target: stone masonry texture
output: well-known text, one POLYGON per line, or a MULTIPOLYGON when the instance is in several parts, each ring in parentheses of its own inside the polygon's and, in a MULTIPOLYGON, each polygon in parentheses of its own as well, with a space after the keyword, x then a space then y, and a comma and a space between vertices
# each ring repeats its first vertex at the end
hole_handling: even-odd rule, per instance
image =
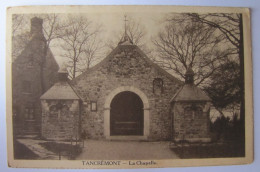
POLYGON ((42 136, 44 139, 61 140, 72 140, 79 139, 79 124, 78 126, 79 120, 79 101, 77 100, 41 100, 42 108, 42 136), (59 109, 56 114, 52 114, 51 111, 50 106, 55 106, 59 103, 69 108, 65 111, 59 109))
POLYGON ((183 83, 171 76, 154 64, 146 60, 147 57, 143 54, 137 46, 133 45, 119 45, 110 55, 99 64, 88 71, 82 74, 73 80, 72 83, 76 91, 82 98, 85 103, 83 108, 81 125, 82 131, 86 131, 88 138, 100 139, 104 138, 104 105, 106 98, 110 92, 119 87, 124 86, 132 86, 140 90, 148 97, 150 110, 150 133, 148 139, 151 140, 169 140, 171 136, 171 125, 170 104, 170 100, 183 83), (153 80, 160 77, 163 81, 163 92, 157 91, 153 92, 153 80), (97 101, 97 111, 92 113, 86 104, 91 101, 97 101))

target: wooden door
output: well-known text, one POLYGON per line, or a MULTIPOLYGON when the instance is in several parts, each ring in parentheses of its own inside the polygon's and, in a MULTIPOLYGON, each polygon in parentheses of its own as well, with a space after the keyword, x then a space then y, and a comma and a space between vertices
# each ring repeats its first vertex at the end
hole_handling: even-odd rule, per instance
POLYGON ((143 135, 143 123, 144 119, 143 110, 143 103, 139 96, 138 95, 134 93, 129 91, 125 91, 120 93, 115 96, 111 103, 110 119, 111 135, 143 135))

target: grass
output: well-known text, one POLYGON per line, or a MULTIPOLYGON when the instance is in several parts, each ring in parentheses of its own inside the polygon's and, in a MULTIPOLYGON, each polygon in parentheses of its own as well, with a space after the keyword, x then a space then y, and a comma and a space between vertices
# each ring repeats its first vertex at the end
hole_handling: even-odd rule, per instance
POLYGON ((172 148, 173 151, 178 154, 180 158, 186 159, 199 158, 219 158, 238 157, 244 157, 245 155, 244 147, 243 144, 238 143, 234 143, 230 142, 232 143, 215 144, 195 145, 184 146, 180 146, 172 148))
POLYGON ((78 156, 81 152, 82 150, 80 146, 81 145, 74 145, 62 143, 52 142, 46 142, 42 143, 38 143, 46 149, 57 154, 57 155, 68 156, 70 160, 71 159, 75 159, 77 155, 78 156))
POLYGON ((14 159, 21 159, 34 160, 39 158, 39 156, 37 155, 29 149, 24 145, 20 143, 15 140, 14 141, 14 159))

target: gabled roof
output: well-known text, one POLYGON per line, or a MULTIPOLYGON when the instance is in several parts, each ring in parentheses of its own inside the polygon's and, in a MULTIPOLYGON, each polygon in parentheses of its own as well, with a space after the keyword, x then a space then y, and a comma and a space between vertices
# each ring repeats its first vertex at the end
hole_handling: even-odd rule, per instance
POLYGON ((79 100, 80 98, 73 89, 68 82, 59 82, 55 84, 40 97, 40 99, 54 99, 71 100, 79 100))
POLYGON ((175 101, 211 101, 207 94, 198 87, 192 84, 185 84, 173 97, 171 100, 171 102, 175 101))
POLYGON ((144 60, 149 64, 155 68, 161 73, 165 75, 170 79, 177 83, 182 84, 183 82, 176 78, 172 75, 160 67, 149 59, 146 55, 138 46, 131 44, 119 44, 107 57, 100 62, 94 66, 90 68, 74 79, 71 81, 74 81, 84 76, 85 74, 90 73, 95 70, 104 65, 107 63, 108 63, 109 59, 113 58, 115 54, 119 51, 120 51, 124 48, 130 48, 134 49, 140 54, 140 58, 144 60))

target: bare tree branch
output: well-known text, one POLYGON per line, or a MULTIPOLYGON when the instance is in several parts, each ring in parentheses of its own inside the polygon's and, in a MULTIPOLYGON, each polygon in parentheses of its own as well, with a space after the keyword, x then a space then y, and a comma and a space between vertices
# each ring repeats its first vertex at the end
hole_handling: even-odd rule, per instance
POLYGON ((95 26, 90 20, 85 17, 81 16, 68 16, 68 18, 65 22, 66 27, 60 35, 61 42, 61 46, 64 51, 62 56, 68 59, 68 61, 70 68, 70 77, 75 78, 79 74, 89 68, 94 61, 98 60, 98 53, 102 48, 102 44, 100 38, 99 40, 99 35, 101 26, 95 26))
POLYGON ((157 38, 153 42, 156 47, 157 55, 160 58, 154 61, 159 63, 161 66, 171 70, 178 76, 184 79, 186 70, 191 66, 195 72, 195 84, 198 85, 205 84, 206 80, 212 75, 217 68, 220 63, 218 62, 227 57, 231 52, 226 49, 221 51, 222 47, 221 48, 222 37, 216 32, 216 28, 208 26, 202 23, 196 22, 189 20, 190 21, 185 20, 185 15, 180 14, 175 16, 166 19, 165 28, 159 33, 157 38))

